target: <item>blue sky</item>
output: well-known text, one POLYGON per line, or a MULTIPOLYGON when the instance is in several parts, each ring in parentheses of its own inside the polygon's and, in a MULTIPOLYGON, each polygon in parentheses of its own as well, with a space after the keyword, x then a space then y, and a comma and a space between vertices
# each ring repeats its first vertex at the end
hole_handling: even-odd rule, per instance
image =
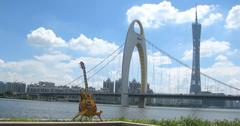
MULTIPOLYGON (((37 1, 27 0, 23 1, 11 0, 0 0, 0 43, 1 47, 0 52, 0 80, 7 81, 16 81, 36 82, 40 80, 53 81, 57 83, 62 84, 80 75, 78 66, 74 65, 76 59, 87 59, 91 67, 124 42, 127 32, 129 24, 135 18, 139 19, 143 24, 146 38, 159 47, 187 64, 191 65, 191 60, 192 36, 191 25, 194 19, 194 8, 197 3, 198 7, 199 21, 202 25, 202 31, 201 42, 202 40, 201 59, 202 71, 222 80, 227 83, 232 83, 239 87, 240 77, 240 55, 240 40, 239 36, 240 28, 240 2, 237 0, 213 0, 191 1, 183 0, 163 1, 149 0, 127 1, 118 0, 113 2, 112 0, 97 1, 92 1, 88 0, 84 1, 73 0, 69 1, 65 0, 42 0, 37 1), (231 75, 217 71, 223 70, 233 73, 231 75), (60 67, 52 68, 57 64, 64 65, 60 67), (51 70, 50 74, 46 72, 51 70), (58 80, 63 76, 62 80, 58 80)), ((114 71, 113 65, 107 72, 114 71)))

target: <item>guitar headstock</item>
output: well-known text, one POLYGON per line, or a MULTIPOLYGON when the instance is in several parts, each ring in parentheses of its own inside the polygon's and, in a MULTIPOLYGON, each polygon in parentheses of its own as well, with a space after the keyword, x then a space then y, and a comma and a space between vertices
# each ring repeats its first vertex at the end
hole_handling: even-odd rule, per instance
POLYGON ((85 70, 85 66, 83 62, 82 61, 79 63, 82 69, 85 70))

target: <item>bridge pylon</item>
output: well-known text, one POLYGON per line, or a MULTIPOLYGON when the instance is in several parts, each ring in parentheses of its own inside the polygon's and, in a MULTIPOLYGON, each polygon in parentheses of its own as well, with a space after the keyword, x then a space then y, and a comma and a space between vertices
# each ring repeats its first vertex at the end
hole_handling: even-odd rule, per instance
MULTIPOLYGON (((138 52, 140 61, 141 71, 141 93, 144 94, 146 93, 147 89, 147 59, 146 44, 144 35, 144 31, 141 23, 139 20, 135 20, 130 24, 125 42, 123 55, 122 66, 122 80, 121 104, 126 107, 129 106, 128 94, 129 76, 129 72, 130 64, 133 52, 135 47, 137 47, 138 52), (134 30, 134 26, 136 22, 137 23, 140 29, 140 33, 138 33, 134 30)), ((140 97, 139 100, 139 107, 143 108, 145 105, 146 100, 145 99, 144 97, 140 97)))

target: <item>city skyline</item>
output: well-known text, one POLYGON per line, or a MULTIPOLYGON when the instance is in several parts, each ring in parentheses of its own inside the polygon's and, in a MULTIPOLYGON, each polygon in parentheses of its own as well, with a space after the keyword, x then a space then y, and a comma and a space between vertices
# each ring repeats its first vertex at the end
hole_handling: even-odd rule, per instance
MULTIPOLYGON (((40 80, 48 81, 52 81, 59 84, 65 84, 82 74, 78 65, 79 60, 84 60, 88 70, 121 45, 125 39, 128 25, 133 19, 138 18, 143 24, 146 36, 146 38, 176 57, 191 66, 192 49, 191 24, 194 20, 195 3, 190 1, 188 5, 181 4, 177 1, 160 1, 120 2, 116 2, 114 6, 110 6, 108 2, 92 3, 92 1, 79 4, 76 0, 72 3, 59 3, 55 1, 49 2, 47 7, 45 2, 32 3, 28 0, 29 6, 22 3, 14 5, 11 2, 1 1, 0 8, 1 8, 0 15, 4 19, 0 21, 0 25, 2 28, 0 32, 1 41, 0 60, 0 78, 4 81, 26 81, 27 83, 36 82, 40 80), (87 9, 86 5, 94 5, 99 12, 87 9), (63 13, 60 9, 66 6, 67 11, 63 13), (107 4, 103 9, 102 4, 107 4), (96 22, 95 18, 99 19, 97 23, 96 22), (44 8, 43 12, 40 8, 44 8), (86 11, 90 13, 82 13, 86 11), (7 11, 9 15, 5 15, 7 11), (16 18, 20 20, 16 22, 16 18)), ((199 13, 199 22, 203 24, 202 38, 200 55, 201 61, 201 71, 239 88, 240 76, 239 56, 240 40, 237 36, 240 28, 238 19, 240 11, 240 4, 236 1, 209 1, 197 2, 199 13)), ((99 81, 109 77, 115 79, 119 78, 119 64, 116 63, 108 68, 101 76, 90 82, 90 84, 101 85, 99 81)), ((150 67, 154 63, 158 67, 164 64, 171 64, 170 58, 158 59, 162 54, 156 51, 151 51, 149 48, 148 54, 150 67)), ((134 67, 130 78, 140 78, 137 52, 134 52, 132 61, 138 65, 130 65, 134 67)), ((152 83, 153 89, 162 89, 164 93, 169 91, 169 85, 158 85, 152 82, 150 75, 148 82, 152 83)), ((153 72, 150 68, 147 75, 153 72)))
MULTIPOLYGON (((23 82, 2 82, 0 79, 0 94, 3 93, 10 92, 14 94, 32 93, 56 93, 76 93, 83 92, 85 88, 85 87, 83 84, 74 86, 75 85, 58 85, 52 82, 40 81, 36 83, 33 83, 27 84, 23 82)), ((120 94, 121 92, 121 79, 116 80, 112 80, 109 78, 105 79, 107 80, 103 80, 102 85, 103 86, 99 89, 95 89, 95 88, 90 86, 88 90, 92 93, 97 93, 95 92, 102 93, 108 93, 113 94, 111 93, 116 93, 120 94)), ((137 82, 136 79, 134 79, 129 81, 129 85, 128 87, 129 93, 140 93, 141 86, 140 82, 137 82)), ((149 85, 151 84, 148 84, 147 87, 147 92, 150 93, 155 93, 150 89, 149 85)))

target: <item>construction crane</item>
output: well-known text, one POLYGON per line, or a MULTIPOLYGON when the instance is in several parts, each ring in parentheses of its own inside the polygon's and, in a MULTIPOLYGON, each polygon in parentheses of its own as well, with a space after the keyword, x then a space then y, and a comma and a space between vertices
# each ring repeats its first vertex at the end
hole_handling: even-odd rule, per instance
POLYGON ((75 120, 80 116, 80 120, 81 122, 83 117, 87 117, 90 121, 94 116, 98 116, 101 121, 102 121, 101 117, 102 111, 97 112, 97 107, 95 101, 93 97, 93 95, 88 92, 88 84, 87 80, 86 69, 84 63, 82 61, 79 63, 81 68, 83 71, 85 87, 84 92, 80 92, 79 109, 79 110, 78 114, 72 119, 75 120))

